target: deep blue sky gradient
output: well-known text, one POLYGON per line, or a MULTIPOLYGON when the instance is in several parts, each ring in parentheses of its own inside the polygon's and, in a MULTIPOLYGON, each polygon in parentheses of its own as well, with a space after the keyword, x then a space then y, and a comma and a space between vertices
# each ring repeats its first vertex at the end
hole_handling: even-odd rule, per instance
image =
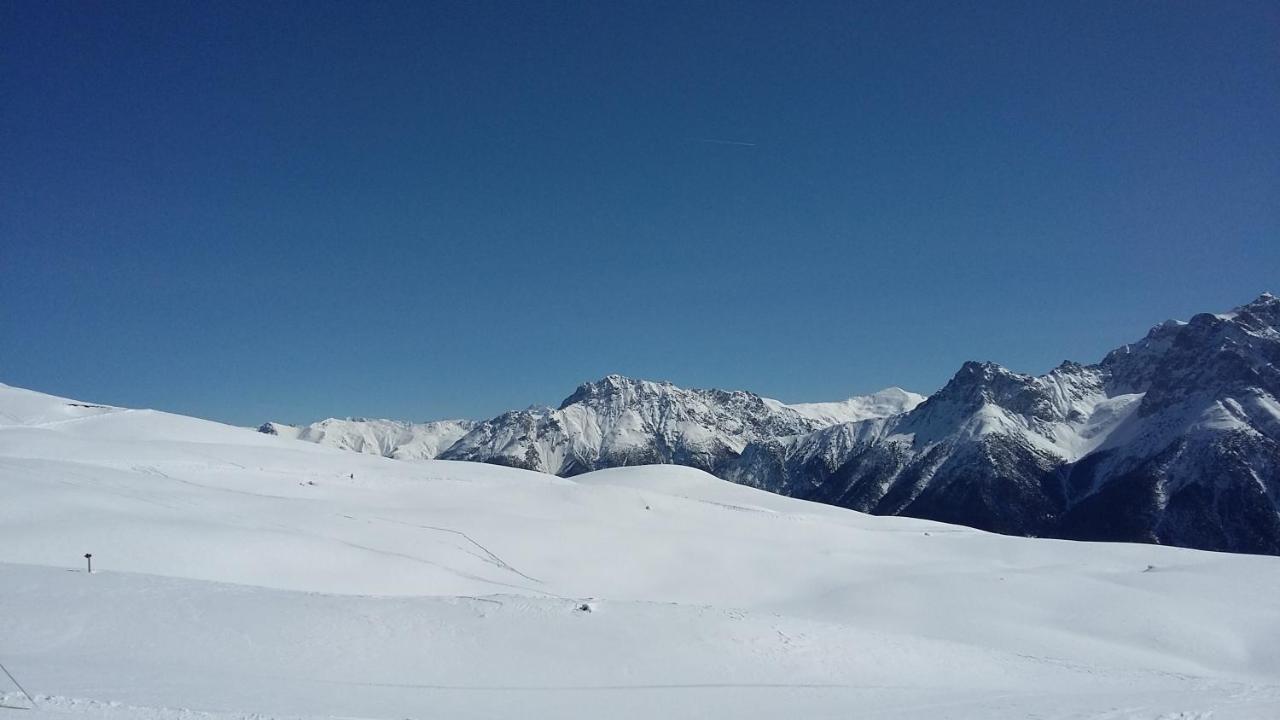
POLYGON ((786 401, 835 399, 893 384, 926 392, 940 387, 965 359, 991 359, 1021 371, 1044 372, 1065 358, 1092 362, 1162 319, 1226 309, 1280 286, 1280 6, 1273 2, 763 3, 630 3, 5 3, 0 10, 0 382, 96 401, 159 408, 243 424, 348 415, 403 417, 488 416, 510 407, 557 402, 581 381, 616 372, 696 386, 751 389, 786 401))

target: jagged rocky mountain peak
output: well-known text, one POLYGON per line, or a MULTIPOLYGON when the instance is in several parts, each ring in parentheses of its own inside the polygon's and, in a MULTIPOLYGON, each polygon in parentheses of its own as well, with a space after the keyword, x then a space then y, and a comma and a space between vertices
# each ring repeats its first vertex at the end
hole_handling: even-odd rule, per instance
POLYGON ((610 374, 600 379, 584 383, 578 386, 573 393, 563 400, 558 409, 562 409, 578 403, 597 401, 624 401, 638 397, 653 397, 680 389, 670 383, 638 379, 618 374, 610 374))
POLYGON ((1255 300, 1232 311, 1233 320, 1248 330, 1255 332, 1268 332, 1275 333, 1280 326, 1280 299, 1268 292, 1264 292, 1255 300))
POLYGON ((925 405, 946 405, 949 412, 972 412, 984 405, 994 405, 1020 411, 1024 411, 1034 404, 1041 389, 1035 377, 1015 372, 993 362, 985 361, 969 361, 964 363, 960 369, 944 387, 925 401, 925 405))
POLYGON ((1096 365, 1067 362, 1041 376, 1022 375, 990 362, 966 362, 947 385, 914 410, 897 417, 820 431, 782 444, 749 446, 742 455, 748 462, 730 471, 731 478, 746 484, 880 514, 902 514, 972 525, 1000 532, 1088 539, 1145 541, 1219 550, 1280 553, 1280 332, 1280 300, 1267 294, 1226 313, 1196 315, 1186 322, 1170 320, 1155 326, 1139 341, 1115 349, 1096 365))
MULTIPOLYGON (((1270 292, 1264 291, 1256 298, 1250 302, 1236 308, 1236 312, 1268 312, 1280 314, 1280 298, 1270 292)), ((1273 316, 1272 322, 1276 322, 1275 316, 1273 316)))
POLYGON ((790 406, 749 392, 682 388, 671 383, 637 379, 615 374, 581 385, 555 409, 539 417, 506 415, 484 422, 441 455, 446 459, 482 461, 569 475, 607 467, 648 463, 677 463, 715 472, 736 457, 749 442, 807 433, 834 423, 860 419, 913 406, 917 396, 901 391, 876 398, 852 398, 848 401, 790 406))

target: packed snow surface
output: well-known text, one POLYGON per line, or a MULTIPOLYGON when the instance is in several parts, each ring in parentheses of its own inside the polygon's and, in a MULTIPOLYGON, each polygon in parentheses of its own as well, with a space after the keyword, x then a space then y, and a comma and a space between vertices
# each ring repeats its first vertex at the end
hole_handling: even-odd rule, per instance
MULTIPOLYGON (((568 479, 502 467, 442 461, 407 463, 159 412, 96 406, 0 385, 0 660, 36 703, 16 717, 192 719, 271 718, 1006 718, 1257 719, 1280 717, 1280 559, 1159 547, 1012 538, 907 518, 872 516, 765 493, 676 465, 603 470, 568 479), (84 572, 85 552, 93 552, 94 574, 84 572)), ((30 707, 23 692, 0 674, 0 705, 30 707)))

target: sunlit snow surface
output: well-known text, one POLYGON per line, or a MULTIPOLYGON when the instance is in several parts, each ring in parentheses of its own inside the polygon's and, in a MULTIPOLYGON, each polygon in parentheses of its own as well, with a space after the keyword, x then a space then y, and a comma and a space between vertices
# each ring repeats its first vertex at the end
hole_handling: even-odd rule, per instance
POLYGON ((380 419, 350 418, 346 419, 330 418, 303 426, 295 426, 269 422, 260 427, 259 431, 303 440, 348 450, 404 460, 434 459, 475 427, 476 423, 468 420, 445 420, 417 423, 380 419))
MULTIPOLYGON (((0 661, 36 699, 35 711, 0 710, 24 718, 770 718, 1280 718, 1280 558, 1217 554, 1166 548, 1010 538, 904 518, 870 516, 767 494, 681 467, 640 467, 590 473, 571 480, 484 465, 443 462, 404 463, 163 413, 96 407, 0 385, 0 661), (94 553, 95 574, 84 573, 84 552, 94 553)), ((24 696, 0 674, 0 705, 27 706, 24 696)))

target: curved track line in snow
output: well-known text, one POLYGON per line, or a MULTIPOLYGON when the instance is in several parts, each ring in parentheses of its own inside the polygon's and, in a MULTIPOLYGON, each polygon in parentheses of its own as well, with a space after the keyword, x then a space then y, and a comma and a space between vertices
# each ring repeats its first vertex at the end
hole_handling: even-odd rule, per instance
POLYGON ((513 567, 483 545, 464 532, 454 529, 411 523, 375 516, 374 519, 395 524, 422 529, 454 534, 463 538, 480 550, 488 557, 493 564, 531 581, 543 584, 541 580, 528 575, 513 567))
MULTIPOLYGON (((233 512, 222 515, 226 523, 248 529, 271 531, 294 535, 302 535, 389 557, 395 557, 434 567, 466 579, 510 589, 522 590, 560 599, 569 599, 537 588, 484 578, 437 562, 405 553, 364 545, 327 534, 274 522, 264 523, 233 512)), ((168 503, 103 482, 100 478, 86 476, 83 483, 59 477, 56 482, 73 487, 92 487, 96 490, 134 501, 174 510, 181 510, 198 507, 190 503, 168 503)), ((284 500, 288 498, 218 487, 174 477, 153 466, 131 466, 131 470, 205 490, 260 497, 265 499, 284 500)), ((542 584, 541 580, 526 575, 507 564, 500 558, 461 531, 399 523, 411 526, 457 534, 464 537, 489 557, 475 557, 537 583, 542 584)))
POLYGON ((381 549, 321 534, 313 533, 298 529, 298 533, 309 535, 315 538, 338 543, 353 548, 392 557, 396 557, 436 567, 467 579, 507 588, 517 589, 561 599, 568 599, 540 589, 488 579, 419 557, 395 551, 381 549))

